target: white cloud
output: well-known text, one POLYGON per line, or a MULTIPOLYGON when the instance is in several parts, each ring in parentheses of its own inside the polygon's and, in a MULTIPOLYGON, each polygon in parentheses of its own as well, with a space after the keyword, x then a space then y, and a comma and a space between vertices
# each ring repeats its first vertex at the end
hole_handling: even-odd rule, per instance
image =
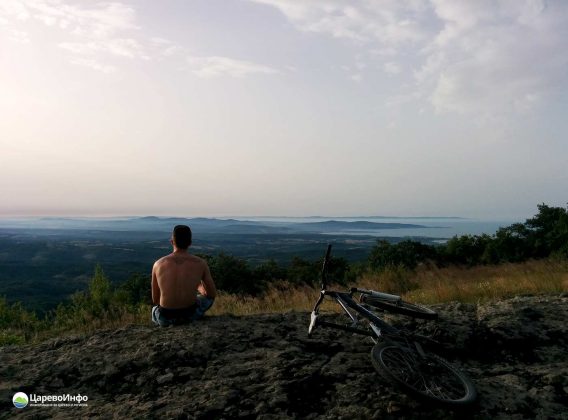
POLYGON ((253 74, 274 74, 280 72, 273 68, 248 61, 235 59, 226 57, 216 56, 205 57, 189 56, 187 60, 192 72, 198 76, 204 78, 210 78, 222 76, 238 77, 242 77, 253 74))
POLYGON ((17 0, 4 0, 0 2, 0 16, 5 16, 5 17, 9 16, 22 21, 29 19, 30 15, 27 8, 21 1, 17 0))
POLYGON ((93 59, 89 58, 73 58, 70 62, 75 65, 84 66, 103 73, 108 74, 115 72, 116 68, 113 66, 101 63, 93 59))
POLYGON ((34 15, 34 17, 42 22, 47 26, 51 26, 55 25, 58 21, 58 19, 56 17, 48 15, 40 14, 36 14, 38 15, 34 15))
POLYGON ((289 0, 250 0, 255 2, 273 6, 280 10, 286 17, 300 29, 306 31, 327 34, 337 38, 344 38, 362 42, 369 41, 377 41, 396 44, 422 40, 429 31, 423 23, 428 18, 427 10, 429 6, 426 1, 418 0, 388 0, 379 2, 370 0, 355 2, 348 0, 307 1, 289 0))
POLYGON ((436 0, 436 14, 446 21, 444 28, 426 49, 430 51, 429 60, 419 72, 417 80, 423 85, 432 87, 431 102, 437 112, 451 112, 484 114, 528 112, 539 102, 537 98, 551 93, 559 86, 566 83, 565 76, 568 65, 568 51, 563 46, 568 36, 568 3, 555 3, 553 7, 545 8, 543 3, 539 1, 521 3, 515 2, 484 3, 483 10, 476 2, 474 7, 467 3, 436 0))
POLYGON ((101 60, 105 60, 111 57, 117 57, 133 59, 150 59, 144 40, 140 39, 135 10, 130 6, 120 3, 91 3, 85 2, 71 3, 60 0, 1 0, 0 5, 0 18, 15 25, 19 21, 35 22, 55 30, 61 31, 69 37, 68 41, 60 42, 58 46, 75 56, 88 56, 88 59, 69 58, 73 64, 82 63, 92 63, 86 66, 108 73, 113 66, 100 64, 101 60), (92 57, 98 56, 96 60, 92 57))
POLYGON ((159 37, 152 37, 150 40, 152 46, 158 49, 163 57, 168 57, 172 56, 177 55, 185 51, 186 50, 182 47, 167 39, 159 37))
POLYGON ((383 68, 384 72, 391 75, 396 75, 400 73, 401 72, 401 68, 400 67, 397 63, 393 62, 388 62, 384 63, 383 68))
POLYGON ((24 31, 22 31, 10 29, 9 31, 8 29, 8 38, 13 41, 22 44, 26 44, 30 43, 29 37, 27 33, 24 31))
POLYGON ((139 29, 135 22, 135 11, 132 7, 119 3, 80 3, 70 4, 60 0, 3 0, 0 4, 0 15, 15 18, 19 20, 37 20, 48 26, 71 27, 74 32, 96 38, 107 38, 120 31, 139 29))
POLYGON ((59 43, 58 46, 63 49, 75 54, 84 55, 90 55, 98 53, 104 53, 119 57, 149 59, 150 57, 145 51, 144 47, 136 40, 132 38, 115 38, 104 41, 70 42, 59 43))
POLYGON ((378 2, 369 0, 355 2, 348 0, 305 1, 287 0, 249 0, 254 2, 275 7, 299 30, 328 36, 348 42, 376 66, 388 74, 400 74, 408 88, 400 94, 422 102, 426 101, 438 113, 460 113, 483 117, 495 114, 512 115, 530 111, 561 86, 567 87, 568 50, 565 46, 568 35, 568 2, 546 2, 542 0, 488 0, 466 1, 444 0, 391 0, 378 2), (402 68, 411 70, 408 74, 402 74, 402 68))

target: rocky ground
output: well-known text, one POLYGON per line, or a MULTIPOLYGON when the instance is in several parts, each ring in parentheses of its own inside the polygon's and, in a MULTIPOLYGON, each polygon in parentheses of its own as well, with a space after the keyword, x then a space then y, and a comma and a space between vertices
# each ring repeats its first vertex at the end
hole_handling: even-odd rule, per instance
POLYGON ((465 413, 432 408, 406 396, 376 374, 370 362, 371 343, 368 338, 319 328, 311 339, 307 338, 308 313, 294 313, 240 317, 218 316, 188 326, 164 328, 136 326, 100 331, 87 336, 54 339, 38 345, 0 347, 0 417, 59 418, 101 417, 149 418, 345 418, 469 418, 473 419, 506 418, 568 418, 568 297, 521 297, 490 304, 448 304, 434 307, 441 314, 438 321, 408 321, 404 326, 433 336, 444 344, 444 355, 469 374, 477 386, 480 398, 479 403, 465 413), (17 410, 12 404, 12 395, 18 391, 36 394, 80 394, 89 396, 88 407, 29 407, 17 410))

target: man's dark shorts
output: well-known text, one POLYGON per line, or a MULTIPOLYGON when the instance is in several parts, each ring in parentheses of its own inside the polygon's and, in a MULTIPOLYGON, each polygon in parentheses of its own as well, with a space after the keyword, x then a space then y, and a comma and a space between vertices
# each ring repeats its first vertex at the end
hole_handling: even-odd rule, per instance
POLYGON ((194 305, 188 308, 176 309, 172 309, 164 308, 158 305, 154 306, 152 309, 152 322, 160 326, 165 326, 185 324, 202 318, 207 310, 209 310, 213 304, 214 300, 199 294, 198 294, 196 302, 194 305))

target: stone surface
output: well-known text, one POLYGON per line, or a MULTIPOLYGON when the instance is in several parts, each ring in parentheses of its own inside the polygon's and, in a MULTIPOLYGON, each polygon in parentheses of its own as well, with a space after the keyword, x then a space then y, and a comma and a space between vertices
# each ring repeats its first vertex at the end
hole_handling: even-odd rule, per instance
POLYGON ((460 415, 441 409, 433 409, 404 394, 376 373, 370 361, 371 342, 369 338, 332 330, 316 329, 313 338, 307 338, 308 312, 237 317, 228 316, 210 317, 192 325, 176 327, 131 326, 113 330, 102 330, 89 335, 57 338, 40 344, 0 347, 0 417, 49 418, 115 417, 138 418, 150 417, 215 419, 248 418, 274 419, 287 418, 328 419, 407 418, 470 418, 474 419, 547 418, 568 418, 568 297, 517 297, 504 301, 479 305, 454 303, 434 306, 441 318, 437 321, 416 321, 405 318, 389 318, 393 323, 435 338, 443 344, 437 351, 468 374, 476 384, 480 397, 479 404, 460 415), (80 394, 89 396, 88 407, 28 407, 16 410, 11 401, 16 391, 38 394, 80 394))

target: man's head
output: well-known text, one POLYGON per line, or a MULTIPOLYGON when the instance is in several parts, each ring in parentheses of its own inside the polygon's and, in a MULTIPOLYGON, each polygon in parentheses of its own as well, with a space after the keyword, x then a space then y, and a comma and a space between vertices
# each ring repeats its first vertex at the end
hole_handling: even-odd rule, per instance
POLYGON ((176 225, 173 230, 172 238, 172 242, 175 247, 181 249, 187 249, 191 245, 192 239, 192 233, 190 228, 186 225, 176 225))

